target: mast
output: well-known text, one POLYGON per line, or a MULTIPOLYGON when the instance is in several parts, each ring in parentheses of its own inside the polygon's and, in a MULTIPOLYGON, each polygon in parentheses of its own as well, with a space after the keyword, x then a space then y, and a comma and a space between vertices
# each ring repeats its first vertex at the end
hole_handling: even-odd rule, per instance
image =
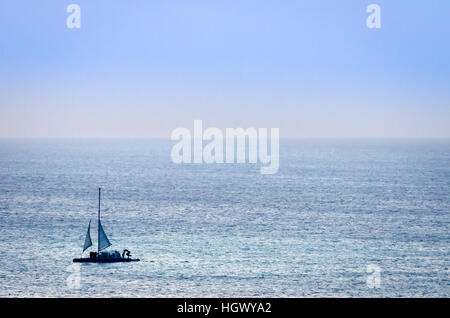
POLYGON ((100 208, 101 192, 101 187, 99 185, 99 193, 98 210, 98 254, 99 256, 100 248, 100 208))

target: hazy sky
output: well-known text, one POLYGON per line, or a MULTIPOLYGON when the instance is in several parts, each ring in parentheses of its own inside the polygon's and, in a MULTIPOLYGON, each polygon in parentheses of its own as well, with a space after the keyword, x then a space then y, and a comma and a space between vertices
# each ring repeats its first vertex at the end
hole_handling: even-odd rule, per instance
POLYGON ((142 1, 63 0, 45 1, 0 0, 0 137, 169 137, 175 127, 192 128, 194 119, 202 119, 205 127, 279 127, 281 137, 450 137, 450 1, 391 0, 387 1, 333 0, 287 1, 272 0, 142 1), (381 29, 367 29, 366 24, 366 6, 375 2, 381 6, 381 29), (81 6, 81 29, 67 29, 66 24, 66 8, 72 2, 81 6))

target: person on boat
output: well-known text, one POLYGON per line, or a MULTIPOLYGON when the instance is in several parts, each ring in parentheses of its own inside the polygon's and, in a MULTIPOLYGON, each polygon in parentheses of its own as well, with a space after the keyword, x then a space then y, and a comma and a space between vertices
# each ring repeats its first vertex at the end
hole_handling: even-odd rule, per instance
POLYGON ((125 258, 125 256, 128 258, 132 257, 131 256, 131 254, 129 250, 125 249, 124 249, 122 254, 122 258, 125 258))

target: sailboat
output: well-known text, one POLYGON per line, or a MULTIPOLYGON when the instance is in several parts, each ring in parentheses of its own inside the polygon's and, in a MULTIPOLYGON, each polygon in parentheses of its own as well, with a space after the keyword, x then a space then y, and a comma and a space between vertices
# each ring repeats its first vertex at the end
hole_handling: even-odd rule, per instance
MULTIPOLYGON (((74 258, 72 262, 83 263, 102 263, 123 262, 127 262, 140 261, 140 259, 135 259, 131 258, 130 250, 124 249, 121 255, 118 251, 102 251, 112 245, 102 227, 100 217, 101 187, 99 187, 98 214, 98 237, 97 252, 90 252, 89 257, 74 258)), ((91 222, 89 222, 87 233, 85 239, 82 254, 86 250, 93 245, 91 239, 90 232, 91 222)))

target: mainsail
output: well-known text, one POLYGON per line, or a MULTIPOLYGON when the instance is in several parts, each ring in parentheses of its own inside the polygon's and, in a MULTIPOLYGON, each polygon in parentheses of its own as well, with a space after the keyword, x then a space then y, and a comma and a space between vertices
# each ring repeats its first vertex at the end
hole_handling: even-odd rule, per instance
POLYGON ((83 250, 83 252, 91 246, 92 246, 92 241, 90 235, 90 227, 91 221, 89 221, 89 224, 87 232, 85 239, 83 250))
POLYGON ((98 240, 98 251, 100 251, 110 246, 111 246, 111 244, 106 235, 102 227, 100 220, 98 222, 99 227, 98 240))

